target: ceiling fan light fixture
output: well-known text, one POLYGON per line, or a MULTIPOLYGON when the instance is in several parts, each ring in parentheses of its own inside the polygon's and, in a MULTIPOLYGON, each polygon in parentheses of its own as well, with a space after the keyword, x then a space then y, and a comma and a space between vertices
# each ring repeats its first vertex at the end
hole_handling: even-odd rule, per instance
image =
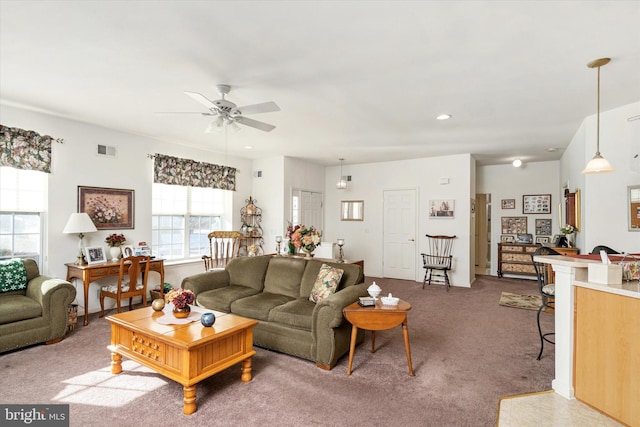
POLYGON ((347 189, 347 182, 344 178, 343 171, 343 164, 344 158, 340 158, 340 177, 336 184, 336 189, 340 190, 344 190, 347 189))
POLYGON ((205 133, 220 133, 224 126, 224 119, 220 116, 218 116, 211 122, 207 128, 206 127, 205 133))
POLYGON ((582 172, 584 174, 591 174, 611 172, 615 170, 605 158, 603 158, 599 150, 600 126, 600 68, 610 62, 611 58, 601 58, 591 61, 586 65, 590 68, 597 68, 598 72, 597 77, 597 125, 596 152, 594 156, 587 164, 585 168, 582 172))

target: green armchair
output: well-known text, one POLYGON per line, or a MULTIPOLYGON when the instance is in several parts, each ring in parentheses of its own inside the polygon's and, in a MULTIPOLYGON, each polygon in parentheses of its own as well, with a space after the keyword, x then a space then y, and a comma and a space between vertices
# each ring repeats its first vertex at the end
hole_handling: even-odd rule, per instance
POLYGON ((3 292, 0 293, 0 353, 43 342, 48 344, 58 342, 64 337, 68 328, 68 307, 76 297, 76 289, 69 282, 40 275, 38 266, 34 260, 26 259, 22 261, 26 269, 27 277, 27 289, 3 292))

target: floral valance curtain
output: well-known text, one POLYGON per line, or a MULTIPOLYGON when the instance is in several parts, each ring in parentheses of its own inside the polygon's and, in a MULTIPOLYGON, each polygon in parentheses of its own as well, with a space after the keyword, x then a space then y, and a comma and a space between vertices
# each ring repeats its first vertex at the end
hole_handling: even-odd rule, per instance
POLYGON ((236 179, 235 180, 236 169, 231 167, 213 164, 158 154, 154 154, 154 182, 164 184, 211 188, 230 190, 235 191, 236 179))
POLYGON ((51 165, 51 147, 52 141, 62 142, 62 139, 55 139, 50 136, 45 135, 41 135, 36 132, 17 128, 10 128, 0 124, 0 166, 5 166, 25 170, 35 170, 50 173, 51 165))

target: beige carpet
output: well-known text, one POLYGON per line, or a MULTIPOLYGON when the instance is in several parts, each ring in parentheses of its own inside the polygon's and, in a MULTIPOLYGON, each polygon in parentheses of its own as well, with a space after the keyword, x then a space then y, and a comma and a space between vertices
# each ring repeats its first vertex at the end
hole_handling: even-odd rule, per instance
POLYGON ((515 294, 503 291, 500 298, 499 305, 516 308, 531 310, 538 310, 542 303, 540 295, 525 295, 515 294))

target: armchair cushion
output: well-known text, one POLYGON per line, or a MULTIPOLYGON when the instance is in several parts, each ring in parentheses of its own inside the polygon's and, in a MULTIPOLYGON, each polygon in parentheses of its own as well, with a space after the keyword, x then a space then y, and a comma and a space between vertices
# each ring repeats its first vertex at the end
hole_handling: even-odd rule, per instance
POLYGON ((23 290, 27 288, 27 272, 23 262, 19 259, 11 259, 6 261, 0 261, 0 292, 5 292, 23 290))
POLYGON ((257 294, 259 291, 252 287, 248 287, 236 285, 232 285, 204 292, 197 294, 196 301, 196 305, 219 311, 230 312, 231 303, 236 300, 257 294))
POLYGON ((9 295, 4 295, 0 304, 0 324, 6 324, 39 317, 42 317, 42 305, 33 299, 23 295, 17 294, 11 294, 9 295))
POLYGON ((269 312, 269 321, 279 323, 298 329, 309 331, 312 329, 312 314, 315 307, 315 303, 310 302, 308 298, 299 298, 297 299, 276 307, 269 312))

